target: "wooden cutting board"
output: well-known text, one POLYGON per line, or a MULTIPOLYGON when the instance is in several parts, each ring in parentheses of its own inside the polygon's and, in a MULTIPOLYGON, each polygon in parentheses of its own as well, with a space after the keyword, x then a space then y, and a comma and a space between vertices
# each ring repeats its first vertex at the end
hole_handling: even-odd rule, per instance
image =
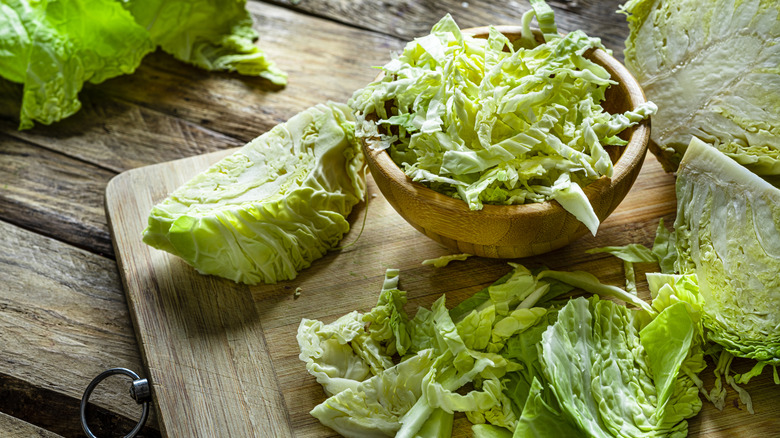
MULTIPOLYGON (((441 256, 450 252, 413 229, 389 206, 369 177, 368 202, 358 205, 350 218, 353 228, 342 242, 355 244, 320 259, 293 281, 250 287, 198 273, 178 258, 146 246, 140 239, 149 210, 169 192, 231 151, 224 151, 126 171, 113 179, 106 189, 106 207, 118 263, 141 351, 153 389, 154 403, 162 431, 170 437, 319 437, 336 435, 307 413, 326 396, 298 358, 296 331, 302 317, 329 322, 352 310, 366 311, 375 305, 386 268, 400 268, 401 288, 408 292, 410 314, 419 306, 428 306, 444 292, 451 307, 511 270, 504 260, 473 258, 438 269, 420 264, 425 259, 441 256), (365 229, 357 238, 365 215, 365 229)), ((591 247, 633 243, 651 245, 659 218, 665 217, 670 226, 675 214, 674 177, 664 173, 654 158, 649 155, 638 179, 625 201, 601 227, 597 238, 587 236, 558 251, 521 262, 529 266, 543 264, 555 269, 586 269, 608 284, 623 284, 622 262, 609 256, 584 254, 591 247)), ((731 390, 724 412, 717 411, 710 403, 690 423, 691 436, 778 436, 780 429, 780 389, 767 373, 747 385, 758 412, 752 416, 736 403, 736 394, 731 390)), ((458 415, 455 426, 455 436, 471 435, 467 420, 458 415)), ((713 385, 710 368, 702 376, 709 388, 713 385)))

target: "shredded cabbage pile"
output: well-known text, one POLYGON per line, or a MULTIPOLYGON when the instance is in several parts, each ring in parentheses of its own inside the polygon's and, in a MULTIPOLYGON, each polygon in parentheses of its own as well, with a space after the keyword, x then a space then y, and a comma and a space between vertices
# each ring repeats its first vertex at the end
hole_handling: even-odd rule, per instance
POLYGON ((367 140, 372 147, 388 149, 391 157, 413 181, 423 182, 435 190, 467 202, 471 210, 480 210, 484 204, 518 204, 556 200, 595 233, 600 222, 581 188, 600 177, 612 175, 613 164, 604 146, 626 144, 617 134, 654 113, 656 105, 648 103, 625 113, 610 115, 601 106, 606 89, 615 83, 604 68, 583 56, 590 49, 603 48, 600 40, 575 31, 561 37, 555 29, 552 11, 543 1, 534 1, 525 16, 523 37, 513 43, 492 27, 488 39, 479 39, 463 33, 448 14, 428 34, 409 43, 400 55, 382 67, 383 77, 355 92, 349 103, 357 115, 357 135, 367 140), (545 41, 542 45, 535 41, 529 26, 534 14, 538 19, 545 41))

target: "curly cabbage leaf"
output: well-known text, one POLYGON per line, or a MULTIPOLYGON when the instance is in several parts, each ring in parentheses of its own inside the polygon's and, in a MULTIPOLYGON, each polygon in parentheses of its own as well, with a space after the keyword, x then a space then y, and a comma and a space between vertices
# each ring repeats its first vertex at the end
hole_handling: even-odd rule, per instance
POLYGON ((666 309, 640 330, 634 320, 635 312, 613 302, 594 297, 588 300, 581 298, 572 300, 559 312, 556 323, 544 332, 540 347, 540 357, 545 375, 565 417, 586 436, 597 437, 624 436, 654 436, 685 435, 688 425, 684 420, 698 413, 701 407, 696 386, 690 381, 681 386, 677 378, 684 360, 688 356, 695 331, 693 323, 684 304, 679 303, 666 309))
POLYGON ((364 198, 365 184, 363 177, 364 158, 354 138, 354 119, 347 105, 331 103, 311 107, 265 133, 183 185, 151 210, 143 238, 145 243, 180 257, 202 273, 216 275, 249 284, 270 283, 295 278, 300 271, 335 247, 350 227, 346 218, 354 205, 364 198))
POLYGON ((0 75, 11 81, 24 84, 19 129, 32 128, 34 120, 48 124, 69 116, 78 111, 81 105, 77 97, 85 82, 99 83, 113 77, 133 72, 146 54, 154 50, 154 44, 148 39, 148 34, 119 3, 113 0, 84 0, 62 1, 54 0, 34 2, 23 0, 3 0, 0 4, 0 75))
POLYGON ((138 23, 146 29, 152 42, 178 59, 204 69, 215 71, 234 71, 245 75, 260 76, 278 85, 286 85, 287 75, 280 70, 254 42, 259 36, 252 26, 254 22, 245 7, 247 0, 173 0, 121 0, 124 7, 130 11, 138 23))
POLYGON ((301 352, 299 357, 306 365, 307 370, 315 377, 329 395, 336 394, 350 388, 354 389, 361 382, 375 375, 380 371, 393 366, 390 356, 385 355, 379 343, 365 333, 361 314, 354 311, 327 325, 315 320, 303 319, 299 327, 297 338, 301 352))
POLYGON ((213 0, 184 1, 138 0, 1 0, 0 5, 0 76, 23 85, 19 130, 31 128, 35 121, 48 125, 76 113, 82 106, 77 96, 86 82, 97 84, 113 77, 134 72, 144 56, 159 46, 179 59, 209 70, 237 71, 242 74, 261 76, 276 84, 285 85, 286 77, 253 42, 257 37, 243 0, 224 2, 213 0))
POLYGON ((402 426, 401 420, 415 405, 422 395, 423 380, 430 370, 437 358, 431 349, 420 352, 414 356, 358 384, 354 389, 349 388, 330 397, 311 411, 311 415, 327 426, 346 437, 394 437, 402 426))
POLYGON ((775 0, 630 0, 621 7, 627 15, 630 32, 624 53, 626 66, 639 81, 647 97, 658 105, 659 109, 653 118, 651 150, 657 155, 667 171, 675 171, 693 135, 704 140, 760 175, 780 175, 780 54, 780 4, 775 0))
MULTIPOLYGON (((451 310, 446 309, 444 296, 409 320, 404 311, 405 294, 398 289, 398 271, 389 269, 376 307, 361 317, 356 311, 325 327, 305 319, 299 329, 298 339, 307 368, 324 386, 330 397, 311 411, 321 422, 346 436, 450 437, 453 412, 463 412, 472 423, 475 436, 490 437, 583 436, 606 437, 640 437, 681 436, 688 430, 685 420, 699 412, 701 383, 697 376, 705 366, 701 300, 693 277, 658 274, 651 282, 655 298, 649 311, 632 309, 598 297, 551 301, 574 289, 564 279, 602 295, 622 295, 595 279, 576 272, 570 277, 559 271, 534 272, 515 264, 512 272, 451 310), (391 359, 398 364, 381 370, 355 354, 368 339, 383 346, 406 345, 405 354, 399 347, 391 359), (332 353, 308 354, 330 332, 339 333, 328 340, 332 353), (352 373, 359 375, 342 384, 340 377, 352 373), (348 343, 340 333, 356 333, 348 343), (343 388, 338 394, 327 390, 341 384, 343 388), (326 367, 345 367, 343 373, 326 367), (322 369, 331 372, 324 379, 322 369)), ((392 350, 379 349, 384 358, 392 350)))
POLYGON ((493 27, 485 40, 462 33, 449 14, 433 27, 430 34, 408 43, 401 54, 383 67, 384 76, 354 93, 348 104, 356 111, 358 123, 356 132, 374 148, 388 149, 390 156, 412 180, 422 182, 435 190, 466 202, 471 210, 481 210, 484 204, 519 204, 556 200, 595 234, 599 221, 582 188, 599 177, 612 175, 613 164, 604 146, 626 144, 616 134, 652 115, 656 108, 651 102, 622 114, 608 114, 601 106, 606 88, 615 83, 605 69, 582 56, 587 50, 603 47, 599 39, 591 38, 578 30, 561 37, 555 30, 552 10, 542 1, 531 1, 533 8, 524 15, 524 35, 513 44, 493 27), (535 14, 543 31, 545 44, 535 43, 528 25, 535 14))
POLYGON ((704 321, 709 331, 709 339, 722 345, 724 349, 735 356, 750 358, 776 366, 780 364, 780 276, 780 190, 769 184, 727 156, 698 139, 693 138, 680 165, 676 185, 677 200, 676 241, 679 271, 684 274, 695 273, 704 303, 704 321))

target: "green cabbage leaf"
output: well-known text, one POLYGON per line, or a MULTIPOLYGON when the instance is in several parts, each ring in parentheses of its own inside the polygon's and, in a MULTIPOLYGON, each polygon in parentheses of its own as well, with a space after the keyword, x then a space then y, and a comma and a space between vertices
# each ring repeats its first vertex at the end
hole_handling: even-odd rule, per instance
POLYGON ((48 124, 74 114, 82 107, 77 97, 85 82, 99 83, 113 77, 133 72, 145 55, 154 50, 154 45, 149 39, 148 34, 119 3, 113 0, 79 0, 67 1, 49 0, 34 2, 23 0, 3 0, 0 4, 0 76, 15 82, 24 84, 20 117, 20 129, 31 128, 34 120, 48 124))
POLYGON ((648 98, 657 104, 659 108, 653 119, 651 148, 668 171, 675 171, 692 137, 697 137, 711 144, 738 162, 760 175, 780 175, 780 35, 780 4, 775 0, 629 0, 621 8, 627 15, 630 33, 625 43, 625 64, 638 80, 648 98))
POLYGON ((149 37, 154 44, 180 60, 210 71, 235 71, 243 75, 260 76, 278 85, 286 84, 287 77, 254 42, 259 36, 252 26, 254 22, 245 7, 247 0, 232 0, 228 1, 216 0, 121 0, 124 7, 131 12, 136 21, 149 32, 149 37))
POLYGON ((151 210, 143 238, 145 243, 180 257, 202 273, 216 275, 247 284, 268 283, 292 279, 303 269, 335 247, 350 227, 346 218, 353 206, 364 198, 365 182, 363 177, 364 159, 354 137, 354 118, 347 105, 332 103, 311 107, 265 133, 184 184, 151 210))
POLYGON ((404 314, 405 293, 398 289, 398 271, 389 269, 376 307, 361 316, 355 311, 326 326, 305 319, 299 329, 298 340, 307 369, 323 385, 328 398, 310 412, 325 425, 345 436, 451 437, 453 413, 464 412, 477 437, 531 437, 542 436, 641 437, 682 436, 687 432, 687 420, 701 409, 701 382, 696 376, 704 369, 702 305, 694 277, 657 274, 651 282, 655 300, 636 310, 600 297, 613 296, 628 297, 634 304, 637 298, 581 273, 529 269, 514 264, 512 272, 448 311, 443 295, 428 309, 421 308, 413 319, 404 314), (368 359, 357 354, 367 342, 380 345, 380 354, 396 365, 372 368, 368 359), (582 287, 597 294, 589 298, 561 299, 562 295, 582 287), (329 345, 318 350, 310 348, 328 338, 329 345))
POLYGON ((422 182, 435 190, 466 202, 471 210, 481 210, 484 204, 519 204, 556 200, 595 234, 600 222, 581 188, 601 177, 612 175, 613 164, 604 146, 626 144, 616 134, 655 113, 655 105, 649 103, 622 114, 609 114, 601 106, 606 89, 615 83, 605 69, 582 55, 590 49, 604 48, 599 40, 576 30, 562 37, 556 32, 552 10, 542 1, 531 1, 533 8, 524 15, 524 36, 513 43, 492 27, 486 40, 462 33, 449 14, 433 27, 430 34, 408 43, 402 53, 382 67, 383 76, 354 93, 349 103, 358 118, 357 135, 365 139, 372 148, 387 149, 391 157, 412 180, 422 182), (545 37, 544 44, 535 43, 528 25, 535 14, 545 37))
POLYGON ((253 42, 258 36, 252 28, 252 20, 245 8, 245 0, 222 2, 214 0, 178 1, 144 0, 1 0, 0 5, 0 76, 23 85, 19 129, 33 128, 34 122, 50 124, 76 113, 82 106, 77 96, 86 82, 97 84, 114 77, 134 72, 145 55, 159 47, 181 60, 209 70, 237 71, 242 74, 261 76, 276 84, 285 85, 286 77, 253 42))
POLYGON ((586 436, 597 437, 624 436, 656 436, 685 435, 688 423, 683 420, 697 414, 701 406, 697 387, 690 381, 679 381, 682 364, 689 355, 696 328, 684 303, 679 303, 667 308, 642 328, 636 318, 637 314, 624 306, 594 296, 590 299, 580 298, 569 301, 558 314, 557 321, 542 334, 540 359, 545 376, 557 400, 564 417, 586 436))

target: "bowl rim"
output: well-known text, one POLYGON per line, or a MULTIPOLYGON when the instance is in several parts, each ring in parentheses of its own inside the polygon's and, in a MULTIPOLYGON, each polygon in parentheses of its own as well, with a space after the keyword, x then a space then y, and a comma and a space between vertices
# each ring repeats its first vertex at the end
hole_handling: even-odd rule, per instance
MULTIPOLYGON (((552 200, 522 204, 503 205, 483 204, 482 210, 471 210, 466 202, 438 192, 418 182, 411 180, 391 158, 386 149, 373 148, 364 138, 360 138, 364 154, 369 157, 374 164, 404 190, 412 193, 425 192, 426 197, 432 198, 438 209, 490 217, 503 217, 517 215, 548 215, 561 212, 568 213, 559 203, 552 200)), ((583 191, 591 203, 601 191, 601 187, 606 183, 612 189, 631 174, 631 170, 640 165, 646 155, 650 134, 650 119, 648 118, 633 127, 633 131, 619 158, 613 165, 613 177, 603 176, 583 187, 583 191)), ((605 67, 617 73, 619 79, 626 87, 631 109, 635 109, 641 104, 646 102, 646 97, 639 83, 623 64, 602 49, 592 49, 587 53, 605 67)), ((478 37, 486 37, 491 26, 505 35, 520 35, 523 27, 515 25, 497 25, 476 27, 461 29, 462 33, 478 37)), ((538 30, 534 29, 535 34, 540 35, 538 30)), ((619 80, 613 75, 612 80, 619 80)), ((380 73, 377 79, 385 74, 380 73)))

